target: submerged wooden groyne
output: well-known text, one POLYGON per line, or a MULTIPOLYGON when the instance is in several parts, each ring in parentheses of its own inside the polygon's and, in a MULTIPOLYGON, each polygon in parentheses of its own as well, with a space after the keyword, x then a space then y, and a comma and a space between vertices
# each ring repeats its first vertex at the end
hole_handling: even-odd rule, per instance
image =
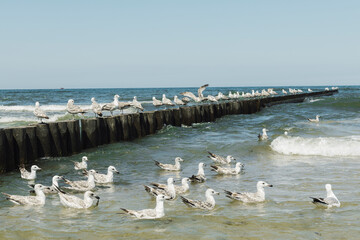
POLYGON ((164 125, 171 125, 175 126, 190 125, 194 123, 209 122, 226 115, 235 114, 250 114, 258 112, 261 108, 277 104, 303 102, 305 98, 318 96, 331 95, 338 92, 338 90, 325 91, 263 98, 246 100, 240 99, 208 104, 201 104, 177 108, 120 115, 102 118, 93 118, 78 120, 64 121, 13 128, 0 129, 0 173, 17 169, 20 164, 30 164, 36 159, 44 157, 56 157, 67 156, 81 152, 82 150, 96 147, 100 145, 136 139, 148 135, 153 134, 158 130, 162 129, 164 125))

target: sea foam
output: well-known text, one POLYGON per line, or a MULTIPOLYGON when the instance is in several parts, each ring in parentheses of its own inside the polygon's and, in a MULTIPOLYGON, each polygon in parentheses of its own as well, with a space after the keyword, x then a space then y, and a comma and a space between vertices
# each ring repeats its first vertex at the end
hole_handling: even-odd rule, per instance
POLYGON ((358 136, 344 137, 327 137, 309 138, 297 137, 283 136, 279 136, 271 142, 270 146, 272 150, 282 154, 289 155, 308 155, 331 156, 329 157, 338 156, 360 156, 360 139, 358 136))

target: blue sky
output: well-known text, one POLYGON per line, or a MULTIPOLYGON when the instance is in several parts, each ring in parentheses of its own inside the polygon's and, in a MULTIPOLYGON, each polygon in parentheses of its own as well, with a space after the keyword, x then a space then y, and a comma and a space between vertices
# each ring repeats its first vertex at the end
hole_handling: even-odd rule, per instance
POLYGON ((1 88, 38 88, 155 87, 191 87, 208 83, 212 86, 267 86, 290 85, 340 85, 360 83, 360 1, 289 1, 285 0, 281 1, 215 1, 209 0, 183 1, 47 1, 8 1, 2 0, 0 4, 0 70, 1 88))

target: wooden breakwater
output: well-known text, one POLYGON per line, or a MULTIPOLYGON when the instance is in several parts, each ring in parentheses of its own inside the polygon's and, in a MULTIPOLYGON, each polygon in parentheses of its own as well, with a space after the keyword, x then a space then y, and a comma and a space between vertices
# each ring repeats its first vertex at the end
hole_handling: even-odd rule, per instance
POLYGON ((136 139, 148 135, 153 134, 158 130, 162 129, 164 125, 169 125, 178 126, 204 122, 212 122, 216 119, 226 115, 235 114, 250 114, 258 112, 261 108, 277 104, 303 102, 305 98, 318 96, 331 95, 338 92, 338 90, 325 91, 254 99, 245 100, 241 99, 232 100, 216 103, 195 105, 169 109, 119 115, 111 117, 85 119, 55 122, 30 126, 0 129, 0 172, 10 171, 18 168, 19 164, 30 164, 36 159, 44 157, 56 157, 67 156, 81 152, 82 150, 96 147, 100 145, 136 139))

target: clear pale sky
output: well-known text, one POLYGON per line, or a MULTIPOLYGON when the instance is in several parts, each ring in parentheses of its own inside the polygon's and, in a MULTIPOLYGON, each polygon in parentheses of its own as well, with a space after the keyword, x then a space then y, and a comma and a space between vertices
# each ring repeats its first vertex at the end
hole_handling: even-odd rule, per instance
POLYGON ((213 86, 337 85, 360 84, 360 0, 343 1, 321 0, 282 1, 256 0, 240 1, 185 0, 173 1, 169 0, 119 1, 36 1, 1 0, 0 5, 0 72, 1 88, 89 88, 104 87, 114 88, 137 87, 191 87, 208 83, 213 86))

